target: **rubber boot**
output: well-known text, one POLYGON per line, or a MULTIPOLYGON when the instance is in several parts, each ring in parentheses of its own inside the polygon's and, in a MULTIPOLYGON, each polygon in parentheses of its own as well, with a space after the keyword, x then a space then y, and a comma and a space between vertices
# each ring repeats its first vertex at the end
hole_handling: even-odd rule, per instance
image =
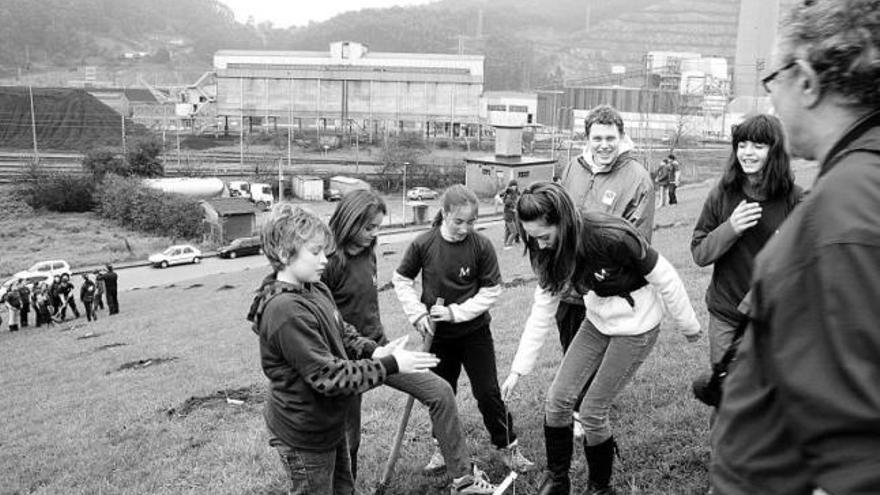
POLYGON ((564 427, 550 427, 545 424, 544 428, 547 465, 547 470, 543 482, 538 491, 538 495, 570 495, 570 471, 573 449, 573 429, 571 425, 564 427))
POLYGON ((617 446, 612 436, 604 442, 590 447, 584 440, 584 449, 589 471, 588 478, 588 486, 583 495, 615 495, 616 493, 611 486, 611 479, 613 468, 614 457, 617 446))

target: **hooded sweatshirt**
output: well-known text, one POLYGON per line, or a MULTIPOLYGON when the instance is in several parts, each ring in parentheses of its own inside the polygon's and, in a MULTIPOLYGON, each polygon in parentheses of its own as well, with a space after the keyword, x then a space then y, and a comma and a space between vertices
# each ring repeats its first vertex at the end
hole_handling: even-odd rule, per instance
POLYGON ((299 286, 277 281, 274 274, 264 280, 247 316, 260 340, 261 366, 270 383, 264 415, 269 431, 288 446, 308 450, 322 451, 331 450, 342 444, 345 432, 345 415, 354 396, 382 384, 387 376, 398 372, 396 360, 391 356, 375 359, 369 358, 378 345, 373 341, 360 336, 355 329, 342 320, 327 287, 322 283, 307 283, 299 286))
MULTIPOLYGON (((584 149, 583 154, 572 160, 562 175, 561 184, 573 198, 575 206, 586 212, 602 212, 629 220, 650 244, 652 238, 654 217, 654 185, 649 173, 634 157, 633 142, 628 136, 624 134, 619 145, 619 155, 610 166, 602 167, 595 164, 588 145, 584 149)), ((583 305, 580 295, 572 291, 561 299, 570 304, 583 305)))

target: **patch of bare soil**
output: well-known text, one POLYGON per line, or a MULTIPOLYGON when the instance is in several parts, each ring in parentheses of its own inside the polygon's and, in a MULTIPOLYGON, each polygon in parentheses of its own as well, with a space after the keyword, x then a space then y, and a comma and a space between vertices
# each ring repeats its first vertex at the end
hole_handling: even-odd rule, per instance
POLYGON ((125 363, 115 370, 107 372, 107 375, 115 371, 118 372, 128 370, 140 370, 149 367, 173 361, 177 360, 178 358, 174 356, 169 357, 164 357, 141 359, 141 360, 125 363))
POLYGON ((253 405, 264 403, 266 399, 266 391, 265 386, 259 385, 251 385, 251 386, 233 389, 220 390, 205 396, 193 396, 188 399, 178 407, 173 407, 165 411, 166 415, 170 418, 183 418, 200 409, 215 408, 221 406, 241 406, 246 404, 253 405))

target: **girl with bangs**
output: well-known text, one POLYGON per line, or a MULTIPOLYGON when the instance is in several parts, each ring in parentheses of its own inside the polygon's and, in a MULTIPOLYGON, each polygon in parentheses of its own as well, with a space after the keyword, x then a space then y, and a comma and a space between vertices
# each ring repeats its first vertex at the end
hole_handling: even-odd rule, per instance
POLYGON ((615 494, 611 479, 616 443, 610 430, 609 415, 613 400, 631 380, 652 349, 657 339, 661 320, 666 309, 689 342, 697 341, 702 333, 682 282, 672 265, 651 247, 639 231, 627 220, 599 212, 580 213, 575 209, 572 199, 560 185, 545 182, 532 184, 524 191, 517 204, 521 233, 538 281, 533 304, 508 376, 502 387, 502 397, 509 397, 521 376, 532 372, 547 334, 556 327, 555 316, 561 296, 572 288, 583 297, 586 309, 585 319, 567 349, 545 399, 544 432, 548 471, 539 490, 539 495, 568 495, 571 489, 570 472, 573 449, 573 413, 581 395, 580 421, 585 431, 583 443, 589 471, 588 485, 584 494, 601 495, 615 494))
POLYGON ((693 232, 691 250, 694 261, 700 266, 714 265, 711 281, 706 294, 709 322, 710 361, 713 366, 719 363, 734 339, 735 329, 747 317, 737 309, 748 291, 755 257, 802 198, 803 190, 794 183, 782 125, 776 117, 762 114, 750 117, 732 129, 732 150, 722 178, 709 194, 693 232))
MULTIPOLYGON (((360 335, 384 346, 388 341, 380 317, 378 298, 376 246, 380 229, 388 210, 384 202, 374 191, 356 190, 348 193, 343 197, 330 219, 329 224, 338 247, 330 257, 321 278, 330 290, 343 320, 354 326, 360 335)), ((385 384, 412 396, 428 407, 432 423, 432 432, 439 449, 424 470, 431 475, 444 470, 453 480, 453 493, 472 494, 490 494, 496 489, 480 469, 471 465, 452 387, 441 377, 433 373, 393 374, 385 379, 385 384)), ((347 433, 353 476, 357 477, 357 457, 361 439, 361 398, 359 394, 351 402, 347 417, 347 433)))

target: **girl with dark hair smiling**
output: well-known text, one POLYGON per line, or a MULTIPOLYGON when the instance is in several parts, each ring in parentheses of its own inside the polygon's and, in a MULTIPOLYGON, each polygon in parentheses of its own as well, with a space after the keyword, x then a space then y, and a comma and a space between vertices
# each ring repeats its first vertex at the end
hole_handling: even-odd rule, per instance
MULTIPOLYGON (((374 191, 356 190, 348 193, 343 197, 330 219, 329 225, 338 247, 330 257, 321 278, 330 290, 343 320, 355 327, 359 334, 383 345, 388 342, 380 317, 378 302, 376 246, 379 232, 388 209, 384 202, 374 191)), ((426 472, 435 473, 444 469, 453 480, 453 493, 470 494, 490 494, 495 488, 481 471, 470 463, 466 443, 453 389, 444 379, 433 373, 393 374, 385 379, 385 384, 412 396, 428 407, 432 423, 432 432, 438 446, 438 452, 425 468, 426 472)), ((357 476, 357 458, 361 437, 361 397, 357 396, 351 403, 347 418, 347 433, 353 476, 357 476)))
POLYGON ((573 446, 573 411, 582 392, 586 391, 580 410, 580 420, 585 430, 584 447, 589 471, 587 494, 606 495, 615 493, 610 483, 616 444, 610 429, 609 414, 613 400, 630 381, 655 344, 665 308, 689 342, 700 338, 700 329, 683 284, 672 265, 651 247, 635 227, 626 220, 600 212, 581 213, 576 210, 570 196, 557 184, 539 182, 529 186, 518 200, 517 211, 526 248, 539 282, 532 307, 508 376, 502 387, 502 397, 509 397, 521 376, 533 369, 546 336, 555 326, 554 316, 562 294, 570 287, 583 296, 586 312, 584 321, 568 347, 546 396, 544 430, 548 472, 539 491, 539 495, 567 495, 570 491, 570 470, 573 446))
POLYGON ((762 114, 750 117, 740 124, 733 127, 732 148, 727 167, 719 183, 708 195, 694 230, 691 245, 692 258, 700 266, 714 265, 713 275, 706 295, 709 318, 710 361, 712 365, 718 364, 734 339, 735 329, 747 317, 737 309, 748 290, 755 257, 800 200, 803 193, 801 188, 795 185, 781 123, 776 117, 762 114))

